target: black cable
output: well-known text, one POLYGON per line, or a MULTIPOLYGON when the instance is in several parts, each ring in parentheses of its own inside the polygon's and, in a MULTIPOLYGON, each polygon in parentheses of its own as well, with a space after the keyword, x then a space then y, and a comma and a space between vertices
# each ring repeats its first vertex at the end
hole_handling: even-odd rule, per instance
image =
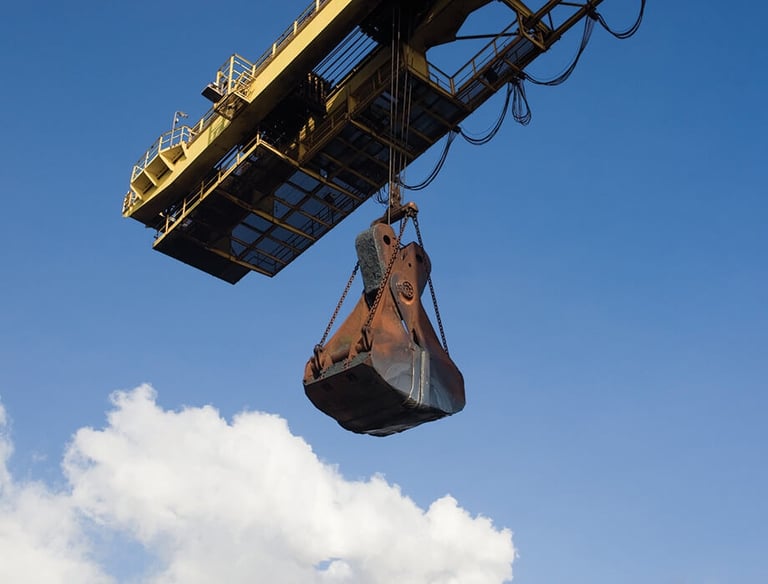
POLYGON ((474 138, 465 133, 459 126, 456 131, 450 131, 438 162, 428 176, 421 182, 415 185, 409 185, 398 179, 398 184, 403 188, 413 191, 423 190, 433 182, 441 170, 445 162, 452 143, 456 136, 460 135, 472 145, 482 145, 488 143, 495 137, 502 126, 511 103, 513 118, 522 125, 527 125, 531 119, 531 111, 528 103, 522 78, 515 78, 507 87, 504 106, 496 122, 489 132, 483 138, 474 138))
POLYGON ((645 8, 646 0, 641 0, 640 10, 636 21, 631 27, 624 31, 615 31, 610 28, 602 15, 595 11, 591 11, 586 15, 584 30, 579 48, 572 62, 563 72, 553 79, 545 81, 537 79, 524 72, 519 77, 515 77, 508 85, 503 109, 495 124, 487 134, 481 138, 475 138, 465 133, 459 126, 456 131, 450 131, 442 153, 437 163, 426 179, 416 185, 407 185, 398 178, 398 184, 403 188, 414 191, 422 190, 431 184, 440 172, 446 160, 451 145, 455 137, 459 134, 472 145, 482 145, 491 141, 496 135, 503 124, 511 100, 511 107, 513 118, 519 123, 524 126, 530 123, 532 116, 523 81, 528 80, 537 85, 550 86, 560 85, 568 79, 575 69, 590 40, 594 27, 595 22, 599 22, 603 28, 617 39, 627 39, 636 33, 642 22, 645 8))
POLYGON ((449 132, 442 152, 440 158, 435 166, 426 179, 415 185, 409 185, 404 183, 400 180, 398 180, 398 184, 403 188, 413 191, 417 191, 422 190, 429 186, 439 174, 445 162, 452 143, 456 136, 458 135, 456 131, 451 130, 449 132))
POLYGON ((459 132, 466 141, 473 145, 484 145, 491 141, 496 135, 503 124, 509 106, 512 93, 512 85, 508 84, 503 108, 495 124, 487 134, 481 138, 475 138, 465 133, 463 129, 458 128, 459 132))
POLYGON ((546 81, 539 80, 525 73, 525 78, 535 84, 546 86, 556 86, 562 84, 571 75, 578 63, 580 58, 589 42, 594 27, 595 19, 599 17, 593 13, 586 15, 585 21, 585 25, 581 43, 576 55, 569 67, 554 79, 546 81))
POLYGON ((521 77, 515 77, 511 83, 513 92, 512 109, 513 118, 521 125, 526 126, 529 124, 532 118, 532 113, 528 102, 524 85, 524 79, 521 77))
POLYGON ((629 38, 635 34, 641 25, 643 19, 646 2, 646 0, 641 0, 641 4, 638 16, 634 24, 629 28, 621 32, 615 31, 611 29, 601 14, 597 13, 597 19, 604 29, 616 38, 622 40, 629 38))

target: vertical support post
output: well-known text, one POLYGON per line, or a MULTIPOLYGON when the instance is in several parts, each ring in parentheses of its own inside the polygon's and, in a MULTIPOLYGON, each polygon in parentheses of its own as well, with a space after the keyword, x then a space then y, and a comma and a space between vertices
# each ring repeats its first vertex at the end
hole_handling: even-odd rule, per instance
POLYGON ((228 78, 227 86, 228 88, 228 93, 232 91, 233 89, 234 67, 234 61, 235 57, 233 54, 230 59, 228 78))

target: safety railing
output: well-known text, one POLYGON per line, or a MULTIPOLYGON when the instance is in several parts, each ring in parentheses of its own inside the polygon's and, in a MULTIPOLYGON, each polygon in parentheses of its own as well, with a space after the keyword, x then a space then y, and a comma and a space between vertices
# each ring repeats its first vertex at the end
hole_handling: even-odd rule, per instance
POLYGON ((123 202, 122 209, 122 213, 126 213, 139 199, 138 194, 131 188, 124 197, 123 202))
MULTIPOLYGON (((305 27, 312 18, 328 0, 314 0, 299 16, 256 61, 252 63, 237 54, 232 55, 217 72, 215 84, 223 96, 233 91, 246 98, 244 93, 250 83, 256 75, 270 60, 276 56, 297 33, 305 27)), ((134 166, 131 177, 132 182, 161 152, 182 142, 192 142, 210 123, 217 114, 212 107, 193 127, 185 126, 179 126, 161 135, 149 148, 134 166)))
POLYGON ((244 146, 238 146, 232 149, 217 165, 215 174, 208 177, 173 209, 164 215, 164 224, 159 227, 155 238, 159 238, 176 226, 196 203, 204 198, 214 189, 237 167, 256 150, 262 142, 261 136, 257 136, 244 146))
POLYGON ((342 107, 333 112, 330 116, 326 117, 320 125, 312 132, 310 132, 303 136, 301 142, 305 150, 304 157, 314 150, 317 145, 323 143, 327 136, 334 134, 337 128, 346 124, 348 115, 348 111, 346 107, 342 107))
POLYGON ((281 51, 284 47, 311 19, 328 0, 314 0, 299 16, 293 23, 293 24, 281 33, 271 47, 264 52, 254 63, 254 74, 271 59, 281 51))
POLYGON ((191 129, 189 142, 193 142, 202 132, 213 120, 217 115, 214 109, 212 108, 207 111, 199 121, 191 129))
POLYGON ((162 134, 136 163, 133 168, 131 179, 132 181, 158 156, 161 151, 167 150, 183 142, 189 142, 193 133, 193 129, 185 125, 180 125, 162 134))
POLYGON ((452 95, 455 93, 455 88, 453 82, 453 78, 432 63, 428 63, 429 78, 431 82, 452 95))
POLYGON ((517 22, 513 22, 487 44, 451 77, 450 84, 453 94, 467 82, 475 78, 485 65, 502 53, 506 47, 512 43, 519 41, 521 37, 517 28, 517 22))
POLYGON ((237 93, 246 98, 245 92, 253 77, 254 73, 254 65, 243 57, 237 54, 233 54, 217 71, 215 83, 222 96, 233 92, 237 93))

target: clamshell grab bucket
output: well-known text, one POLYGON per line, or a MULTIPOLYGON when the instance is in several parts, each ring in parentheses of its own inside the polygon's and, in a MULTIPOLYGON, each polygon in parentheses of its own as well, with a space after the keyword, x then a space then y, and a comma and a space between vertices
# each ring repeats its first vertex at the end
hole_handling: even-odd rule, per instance
POLYGON ((423 248, 414 242, 400 249, 392 228, 385 224, 377 224, 358 236, 356 246, 365 290, 352 312, 324 346, 318 346, 306 366, 303 382, 306 394, 317 408, 337 420, 341 426, 353 432, 384 436, 403 431, 423 423, 451 415, 463 409, 465 402, 463 377, 440 343, 420 301, 430 273, 430 261, 423 248), (391 260, 391 268, 383 289, 379 291, 391 260))

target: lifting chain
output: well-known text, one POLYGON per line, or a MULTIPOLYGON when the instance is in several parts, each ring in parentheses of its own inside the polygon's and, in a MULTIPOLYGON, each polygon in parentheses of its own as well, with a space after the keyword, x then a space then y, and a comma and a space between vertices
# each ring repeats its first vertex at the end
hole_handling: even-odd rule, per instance
MULTIPOLYGON (((431 270, 428 276, 428 283, 431 295, 436 318, 442 342, 443 348, 448 355, 449 353, 446 337, 435 292, 431 276, 431 270)), ((415 214, 413 217, 414 226, 417 236, 419 245, 424 249, 423 241, 419 226, 418 219, 415 214)))
MULTIPOLYGON (((392 253, 366 320, 363 326, 363 336, 367 337, 374 317, 384 292, 387 287, 395 261, 400 250, 400 244, 409 218, 413 220, 419 246, 424 249, 423 240, 420 229, 416 210, 409 208, 400 223, 400 229, 393 246, 394 250, 392 253)), ((358 271, 360 266, 358 261, 355 266, 320 341, 316 347, 316 350, 322 349, 344 302, 358 271)), ((448 346, 434 287, 430 273, 427 278, 434 310, 441 338, 443 348, 448 355, 448 346)))
POLYGON ((317 347, 321 349, 324 345, 341 308, 349 291, 359 269, 359 261, 355 266, 334 311, 322 337, 317 347))
POLYGON ((415 222, 416 216, 414 210, 408 210, 404 218, 401 220, 400 229, 394 244, 394 250, 391 256, 371 307, 367 318, 363 328, 364 334, 367 334, 380 301, 385 289, 387 288, 392 269, 395 261, 400 251, 400 243, 409 217, 413 217, 415 222))
MULTIPOLYGON (((374 300, 369 311, 369 314, 363 327, 364 336, 369 329, 374 315, 389 279, 393 265, 400 248, 400 244, 405 228, 408 217, 413 216, 415 220, 415 211, 408 210, 405 217, 401 222, 400 230, 394 245, 395 250, 392 254, 374 300)), ((354 267, 352 272, 319 343, 315 346, 315 351, 319 352, 324 346, 329 334, 353 283, 360 266, 358 261, 354 267)))

